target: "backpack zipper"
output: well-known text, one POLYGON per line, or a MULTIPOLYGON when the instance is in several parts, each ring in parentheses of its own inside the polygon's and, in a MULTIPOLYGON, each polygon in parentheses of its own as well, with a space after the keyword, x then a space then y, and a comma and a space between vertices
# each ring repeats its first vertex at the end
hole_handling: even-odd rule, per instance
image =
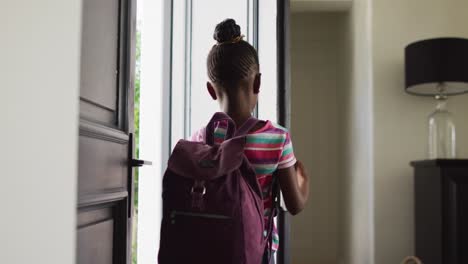
POLYGON ((171 220, 171 224, 175 224, 175 220, 176 216, 196 217, 206 218, 211 219, 228 220, 232 218, 230 217, 225 215, 213 214, 198 213, 188 212, 176 211, 172 211, 170 215, 171 220))

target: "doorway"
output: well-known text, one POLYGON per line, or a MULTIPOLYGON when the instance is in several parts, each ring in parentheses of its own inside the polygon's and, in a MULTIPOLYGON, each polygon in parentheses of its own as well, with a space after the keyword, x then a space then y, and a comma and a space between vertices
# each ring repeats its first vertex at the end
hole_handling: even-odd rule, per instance
MULTIPOLYGON (((277 120, 278 83, 277 36, 277 5, 268 0, 247 0, 243 1, 219 0, 183 0, 159 1, 139 0, 138 26, 141 38, 141 60, 136 62, 140 86, 136 89, 136 96, 140 99, 134 103, 139 116, 135 125, 138 132, 138 152, 139 158, 153 161, 153 166, 140 168, 136 183, 138 196, 137 200, 137 226, 134 233, 134 264, 152 264, 157 258, 162 207, 161 202, 161 184, 166 162, 172 149, 179 139, 188 139, 194 131, 204 125, 218 108, 217 102, 211 100, 205 90, 206 76, 206 57, 210 48, 214 43, 212 36, 216 24, 227 18, 233 18, 241 25, 243 33, 251 44, 258 49, 262 74, 262 88, 256 113, 260 119, 277 120)), ((282 3, 289 1, 278 1, 282 3)))

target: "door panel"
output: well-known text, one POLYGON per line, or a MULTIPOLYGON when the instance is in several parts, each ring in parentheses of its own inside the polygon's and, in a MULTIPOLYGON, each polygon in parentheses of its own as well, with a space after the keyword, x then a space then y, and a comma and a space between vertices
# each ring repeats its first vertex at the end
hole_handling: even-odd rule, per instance
POLYGON ((101 123, 111 125, 115 124, 117 116, 116 110, 110 109, 90 100, 80 97, 80 116, 88 119, 98 121, 101 123))
POLYGON ((112 263, 112 247, 114 223, 111 212, 108 207, 100 210, 94 210, 92 215, 88 213, 80 214, 79 222, 83 223, 78 228, 78 244, 81 245, 78 249, 78 263, 112 263))
POLYGON ((113 216, 112 207, 107 207, 103 208, 99 208, 92 210, 84 210, 80 212, 80 216, 78 219, 78 227, 80 228, 84 228, 89 225, 93 223, 97 223, 112 219, 113 216))
POLYGON ((77 243, 77 264, 121 264, 130 263, 132 189, 133 173, 130 163, 134 152, 132 139, 133 125, 133 88, 135 33, 135 0, 83 0, 83 9, 81 72, 79 149, 77 243))
POLYGON ((79 248, 78 257, 78 263, 97 263, 112 263, 112 250, 113 232, 112 232, 114 224, 112 219, 105 221, 79 229, 78 232, 78 241, 80 245, 85 245, 79 248), (95 241, 97 237, 98 241, 95 241))
POLYGON ((81 97, 88 102, 93 104, 97 107, 110 111, 117 111, 117 78, 119 26, 119 0, 83 0, 83 6, 82 48, 82 55, 81 70, 82 74, 81 83, 81 97))
POLYGON ((127 166, 128 142, 122 143, 118 143, 98 138, 94 138, 86 136, 82 136, 79 140, 80 149, 79 158, 79 179, 79 194, 90 194, 108 191, 115 189, 127 190, 127 183, 128 173, 127 166))

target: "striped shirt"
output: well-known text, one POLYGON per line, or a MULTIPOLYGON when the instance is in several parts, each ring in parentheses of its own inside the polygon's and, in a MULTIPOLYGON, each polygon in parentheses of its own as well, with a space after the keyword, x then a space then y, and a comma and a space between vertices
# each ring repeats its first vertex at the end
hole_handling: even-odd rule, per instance
MULTIPOLYGON (((267 224, 273 206, 272 191, 272 185, 273 173, 278 169, 284 169, 295 165, 296 159, 293 151, 293 147, 289 133, 286 129, 267 120, 264 125, 259 129, 248 134, 246 138, 245 154, 255 171, 263 194, 265 224, 267 224)), ((222 143, 225 139, 227 123, 222 121, 215 125, 214 135, 216 144, 222 143)), ((204 141, 205 131, 204 127, 192 136, 192 141, 196 141, 200 142, 204 141)), ((278 249, 279 239, 277 230, 275 225, 273 233, 273 242, 272 249, 276 251, 278 249)))

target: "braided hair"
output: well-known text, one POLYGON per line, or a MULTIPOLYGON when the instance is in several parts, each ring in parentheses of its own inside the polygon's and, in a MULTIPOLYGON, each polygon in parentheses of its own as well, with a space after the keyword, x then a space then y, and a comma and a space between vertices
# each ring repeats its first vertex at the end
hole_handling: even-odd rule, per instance
POLYGON ((226 19, 217 25, 214 32, 213 37, 217 42, 210 51, 207 60, 207 68, 208 76, 211 82, 219 85, 224 88, 231 89, 236 87, 241 81, 246 79, 253 71, 259 71, 259 61, 257 52, 254 47, 242 39, 240 27, 233 19, 226 19))

